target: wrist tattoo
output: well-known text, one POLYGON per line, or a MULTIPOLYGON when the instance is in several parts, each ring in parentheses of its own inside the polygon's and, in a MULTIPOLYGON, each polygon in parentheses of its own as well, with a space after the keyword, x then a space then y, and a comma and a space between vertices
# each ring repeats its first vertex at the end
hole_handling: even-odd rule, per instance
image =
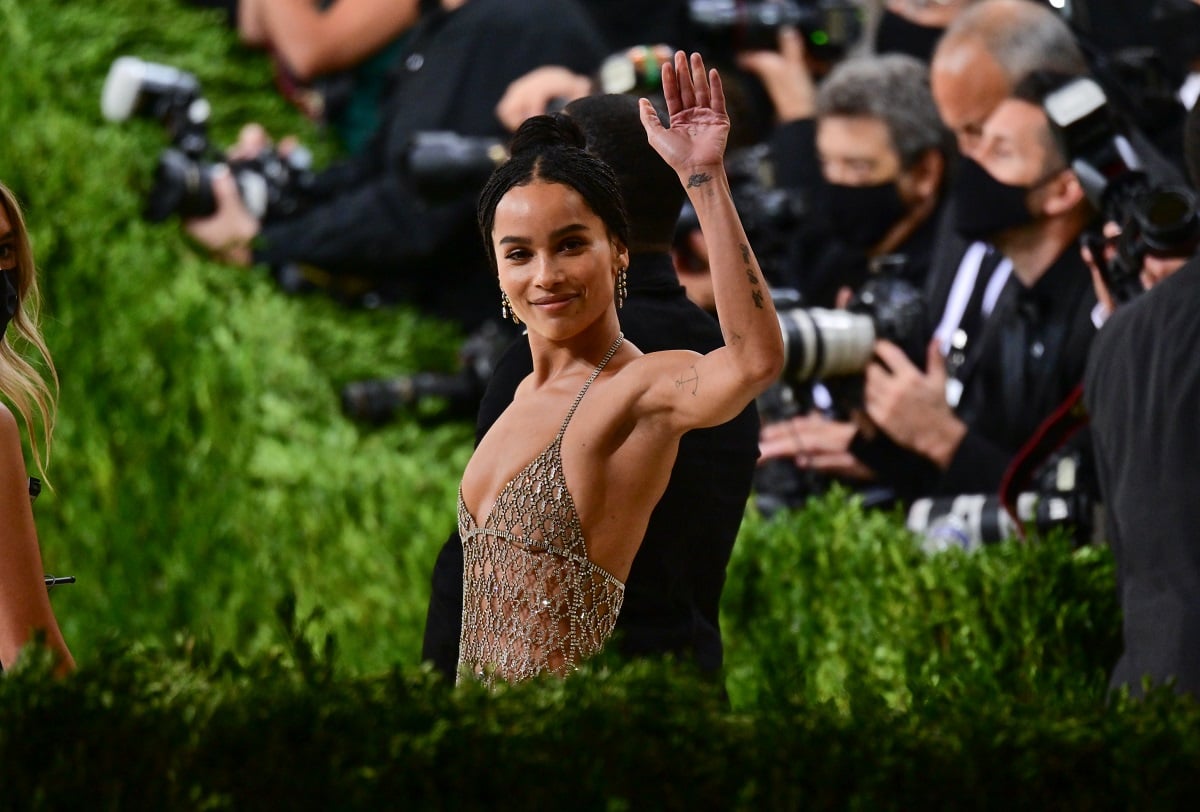
POLYGON ((696 188, 708 183, 712 180, 712 176, 707 173, 697 173, 690 176, 687 183, 687 188, 696 188))

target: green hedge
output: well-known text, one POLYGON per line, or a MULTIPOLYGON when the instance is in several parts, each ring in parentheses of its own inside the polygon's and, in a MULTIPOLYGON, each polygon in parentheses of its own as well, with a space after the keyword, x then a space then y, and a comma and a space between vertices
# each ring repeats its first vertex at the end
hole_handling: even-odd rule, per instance
POLYGON ((1200 705, 1159 690, 1138 704, 1062 706, 1048 696, 1025 701, 1001 693, 969 701, 930 701, 900 712, 862 694, 849 717, 832 704, 791 701, 730 712, 714 687, 684 670, 651 661, 621 668, 598 665, 568 680, 544 680, 488 693, 476 684, 451 690, 426 671, 407 669, 369 677, 340 677, 301 643, 295 651, 245 662, 195 649, 185 652, 110 651, 66 682, 49 681, 46 668, 24 668, 0 682, 0 807, 19 809, 327 809, 427 808, 719 809, 1013 809, 1184 809, 1200 789, 1200 705))
POLYGON ((26 203, 45 286, 48 341, 59 366, 63 393, 49 490, 35 506, 47 569, 80 579, 54 595, 56 610, 82 669, 59 683, 34 662, 0 679, 0 808, 132 808, 393 807, 410 798, 428 807, 552 805, 588 808, 862 808, 1064 806, 1075 808, 1172 808, 1197 790, 1197 705, 1160 690, 1136 705, 1107 695, 1106 676, 1120 646, 1111 557, 1101 547, 1076 551, 1059 538, 926 558, 895 516, 869 513, 838 491, 798 513, 768 521, 748 515, 730 570, 724 610, 728 692, 668 664, 599 662, 571 680, 533 683, 488 694, 474 686, 450 691, 417 664, 432 559, 454 520, 454 486, 470 451, 470 426, 408 419, 366 430, 339 415, 338 392, 351 379, 454 366, 459 332, 411 310, 350 311, 322 299, 285 297, 264 275, 212 264, 186 242, 175 223, 148 225, 139 213, 165 135, 154 122, 108 123, 99 117, 99 91, 111 60, 126 53, 195 71, 214 107, 213 139, 224 144, 252 117, 276 132, 296 131, 326 160, 334 149, 273 92, 267 60, 238 47, 217 14, 167 0, 1 0, 0 176, 26 203))
POLYGON ((108 637, 169 643, 178 633, 206 636, 222 646, 249 654, 273 639, 272 609, 282 596, 295 593, 302 607, 324 606, 322 629, 338 633, 349 662, 368 670, 416 658, 433 556, 454 523, 454 485, 468 455, 470 430, 466 425, 428 426, 409 419, 380 430, 364 430, 340 416, 338 393, 346 381, 425 369, 454 369, 459 332, 404 308, 382 312, 350 311, 321 298, 287 298, 262 274, 213 264, 188 244, 176 222, 148 224, 139 213, 166 135, 156 121, 105 122, 99 111, 100 90, 112 59, 127 53, 196 72, 213 107, 212 141, 227 144, 245 120, 261 120, 277 133, 297 132, 322 155, 332 152, 324 138, 275 94, 266 58, 239 48, 216 14, 166 0, 40 0, 0 3, 3 143, 0 174, 25 203, 46 292, 48 341, 62 379, 60 415, 50 474, 55 490, 40 496, 35 510, 48 569, 77 576, 78 584, 55 593, 56 610, 77 659, 89 660, 108 637))

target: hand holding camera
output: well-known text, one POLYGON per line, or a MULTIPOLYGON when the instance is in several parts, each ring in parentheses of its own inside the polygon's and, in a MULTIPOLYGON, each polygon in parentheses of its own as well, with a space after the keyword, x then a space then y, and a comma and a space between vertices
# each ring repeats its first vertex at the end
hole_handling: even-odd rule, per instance
POLYGON ((101 102, 102 114, 111 121, 125 121, 134 117, 154 118, 162 123, 173 143, 159 156, 145 208, 145 218, 158 223, 172 216, 211 221, 188 232, 221 256, 248 256, 248 243, 258 231, 258 222, 265 218, 292 215, 304 209, 305 194, 312 184, 311 157, 305 149, 293 143, 290 149, 273 147, 263 134, 254 150, 245 129, 238 145, 226 155, 212 148, 206 130, 211 109, 194 74, 127 56, 115 60, 105 81, 101 102))

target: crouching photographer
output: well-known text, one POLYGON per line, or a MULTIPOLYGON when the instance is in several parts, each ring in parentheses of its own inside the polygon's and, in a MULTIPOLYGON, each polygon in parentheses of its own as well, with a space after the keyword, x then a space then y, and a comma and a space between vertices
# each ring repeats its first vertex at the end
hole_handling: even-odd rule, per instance
MULTIPOLYGON (((1105 535, 1115 558, 1118 596, 1122 607, 1124 650, 1110 677, 1113 688, 1126 686, 1139 695, 1146 679, 1159 683, 1173 679, 1175 690, 1200 696, 1200 551, 1195 528, 1200 525, 1200 505, 1194 489, 1200 478, 1200 429, 1194 406, 1200 399, 1200 366, 1195 349, 1200 343, 1200 320, 1196 320, 1196 306, 1200 299, 1200 256, 1195 251, 1181 268, 1132 300, 1119 306, 1100 330, 1089 356, 1083 398, 1090 418, 1100 492, 1105 505, 1105 535)), ((1200 186, 1200 107, 1194 107, 1185 123, 1185 154, 1194 189, 1200 186)))
POLYGON ((504 131, 494 114, 494 106, 512 80, 549 61, 588 73, 604 58, 604 48, 583 9, 573 2, 534 0, 515 5, 497 0, 446 0, 429 6, 404 42, 404 51, 392 72, 381 121, 365 150, 312 174, 294 211, 253 211, 242 194, 234 171, 215 170, 209 179, 215 210, 210 216, 183 216, 186 232, 219 259, 237 265, 265 264, 296 288, 317 288, 350 303, 412 302, 431 314, 457 320, 469 329, 494 316, 494 286, 474 224, 474 189, 440 202, 424 199, 408 177, 406 156, 414 133, 445 130, 468 136, 502 136, 504 131))

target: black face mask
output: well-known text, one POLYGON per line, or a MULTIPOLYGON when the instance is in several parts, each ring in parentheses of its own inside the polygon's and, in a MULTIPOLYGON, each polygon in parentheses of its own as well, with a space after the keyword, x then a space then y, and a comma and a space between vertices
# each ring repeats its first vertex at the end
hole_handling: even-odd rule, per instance
POLYGON ((1000 232, 1034 222, 1034 217, 1027 204, 1027 198, 1033 187, 1017 186, 1002 183, 994 178, 978 163, 964 156, 961 161, 952 192, 956 228, 961 235, 970 240, 987 240, 1000 232))
POLYGON ((891 53, 899 53, 909 55, 929 64, 936 45, 945 29, 941 27, 924 26, 913 22, 885 8, 875 33, 874 51, 878 54, 891 53))
POLYGON ((6 332, 7 327, 18 311, 19 307, 19 268, 2 270, 2 274, 4 278, 3 306, 0 310, 0 338, 6 332))
POLYGON ((825 183, 829 218, 833 233, 844 242, 857 248, 868 249, 879 243, 884 236, 906 213, 907 209, 901 199, 895 181, 890 181, 877 185, 853 186, 825 183))

